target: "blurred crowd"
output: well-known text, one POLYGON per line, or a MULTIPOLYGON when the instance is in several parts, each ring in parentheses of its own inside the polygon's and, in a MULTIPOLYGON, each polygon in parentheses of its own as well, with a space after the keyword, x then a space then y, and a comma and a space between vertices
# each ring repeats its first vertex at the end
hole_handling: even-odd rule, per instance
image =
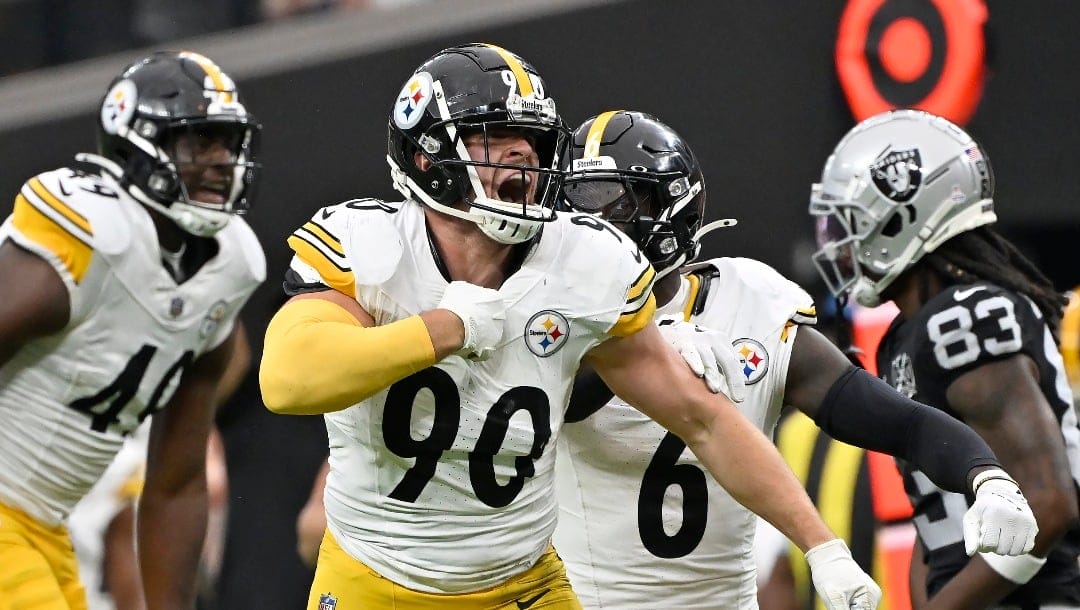
POLYGON ((185 2, 166 0, 97 0, 93 2, 79 2, 75 0, 0 0, 0 77, 36 69, 99 56, 128 49, 160 45, 176 40, 264 22, 338 10, 386 9, 431 0, 189 0, 185 2))

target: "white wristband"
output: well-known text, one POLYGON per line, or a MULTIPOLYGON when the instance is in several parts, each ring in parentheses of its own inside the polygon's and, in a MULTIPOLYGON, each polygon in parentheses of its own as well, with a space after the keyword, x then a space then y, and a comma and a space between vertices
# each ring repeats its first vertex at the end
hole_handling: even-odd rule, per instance
POLYGON ((1016 481, 1003 470, 999 468, 991 468, 980 472, 975 475, 972 481, 972 492, 976 493, 981 485, 987 481, 996 479, 1009 481, 1016 485, 1016 481))
POLYGON ((1030 581, 1046 562, 1046 558, 1042 558, 1029 554, 1014 556, 1007 556, 994 553, 979 553, 980 557, 997 573, 1011 582, 1021 585, 1030 581))

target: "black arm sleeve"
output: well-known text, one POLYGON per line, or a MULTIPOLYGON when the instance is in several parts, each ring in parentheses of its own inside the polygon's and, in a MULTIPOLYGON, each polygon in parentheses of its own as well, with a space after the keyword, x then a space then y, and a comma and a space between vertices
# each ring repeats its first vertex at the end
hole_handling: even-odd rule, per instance
POLYGON ((609 389, 596 372, 589 367, 582 366, 575 378, 571 395, 564 419, 565 423, 572 423, 582 421, 600 409, 614 397, 614 393, 609 389))
POLYGON ((883 381, 853 366, 830 387, 815 417, 815 423, 832 437, 846 443, 898 457, 918 467, 938 486, 948 491, 970 494, 970 479, 974 468, 988 466, 1002 467, 990 447, 977 433, 960 421, 941 411, 905 397, 883 381))

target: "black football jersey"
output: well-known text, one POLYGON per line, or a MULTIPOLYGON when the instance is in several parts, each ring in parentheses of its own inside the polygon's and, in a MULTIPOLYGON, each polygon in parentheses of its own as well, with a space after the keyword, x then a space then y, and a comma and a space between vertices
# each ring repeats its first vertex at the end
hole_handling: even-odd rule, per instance
MULTIPOLYGON (((877 366, 884 379, 903 394, 957 417, 946 399, 947 388, 961 375, 981 365, 1024 353, 1038 366, 1040 387, 1060 423, 1074 481, 1080 481, 1080 434, 1062 359, 1039 309, 1026 297, 986 282, 952 286, 931 298, 911 321, 896 317, 877 350, 877 366)), ((970 501, 962 494, 944 492, 910 464, 900 464, 906 490, 915 510, 914 520, 929 568, 927 587, 932 596, 966 564, 962 520, 970 501)), ((1032 580, 1009 595, 1002 603, 1017 604, 1072 601, 1080 603, 1080 572, 1076 563, 1080 548, 1080 529, 1067 534, 1049 555, 1046 564, 1032 580)))

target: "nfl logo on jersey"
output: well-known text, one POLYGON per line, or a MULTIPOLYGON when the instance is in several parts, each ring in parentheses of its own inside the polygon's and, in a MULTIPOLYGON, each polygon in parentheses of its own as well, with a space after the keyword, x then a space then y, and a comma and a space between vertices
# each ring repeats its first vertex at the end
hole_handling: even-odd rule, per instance
POLYGON ((335 610, 337 605, 337 598, 328 593, 326 594, 321 594, 319 600, 318 610, 335 610))

